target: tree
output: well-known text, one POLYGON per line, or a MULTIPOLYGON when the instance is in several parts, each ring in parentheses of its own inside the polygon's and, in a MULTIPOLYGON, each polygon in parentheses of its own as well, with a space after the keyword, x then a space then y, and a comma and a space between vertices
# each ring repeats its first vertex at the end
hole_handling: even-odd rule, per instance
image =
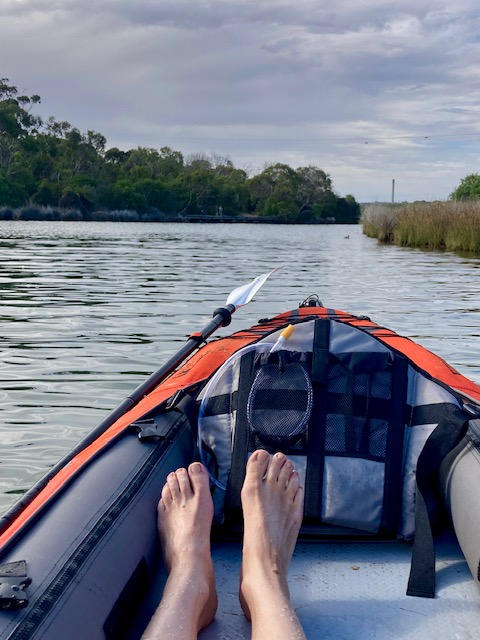
POLYGON ((335 214, 336 223, 346 223, 344 224, 358 223, 360 216, 360 207, 352 195, 348 195, 343 198, 337 198, 337 210, 335 214))
POLYGON ((297 197, 301 205, 307 205, 312 206, 316 203, 322 201, 327 193, 332 191, 332 185, 331 178, 322 170, 314 166, 299 167, 296 171, 299 181, 299 185, 297 193, 297 197))
POLYGON ((474 173, 468 175, 462 179, 459 186, 451 193, 450 198, 453 200, 475 200, 480 199, 480 174, 474 173))
POLYGON ((246 183, 247 176, 244 170, 236 169, 232 166, 223 166, 222 173, 218 175, 218 167, 215 168, 215 181, 218 189, 217 198, 217 207, 221 206, 224 214, 229 216, 233 216, 246 211, 249 197, 248 191, 246 183))
POLYGON ((123 165, 129 156, 129 152, 125 152, 121 150, 116 147, 112 147, 105 152, 104 158, 106 163, 114 165, 119 166, 123 165))
POLYGON ((9 78, 0 78, 0 138, 18 139, 36 131, 41 126, 42 122, 41 118, 30 113, 30 108, 41 101, 40 96, 36 95, 29 96, 23 95, 18 97, 18 91, 16 87, 8 84, 9 78))
POLYGON ((148 203, 144 194, 132 183, 125 179, 121 179, 116 182, 107 189, 103 197, 103 204, 109 209, 129 209, 144 213, 148 208, 148 203))
POLYGON ((296 199, 299 183, 299 178, 295 171, 288 165, 281 163, 268 165, 261 173, 250 180, 248 185, 254 210, 263 215, 271 217, 275 217, 279 216, 283 219, 287 219, 292 220, 298 215, 299 209, 296 199))
POLYGON ((322 198, 318 200, 313 204, 312 209, 313 217, 315 221, 323 221, 336 220, 338 208, 338 198, 332 191, 328 191, 323 194, 322 198))
POLYGON ((184 160, 181 152, 173 150, 167 146, 160 148, 158 165, 161 176, 168 179, 174 178, 180 174, 184 167, 184 160))
POLYGON ((154 180, 150 178, 145 178, 133 183, 137 192, 142 194, 149 209, 156 209, 165 213, 173 213, 176 209, 176 198, 174 192, 166 186, 164 182, 160 179, 154 180))
POLYGON ((59 185, 46 179, 44 179, 39 182, 36 190, 32 196, 32 201, 40 205, 47 206, 53 206, 58 205, 60 199, 61 193, 59 185))
POLYGON ((40 97, 36 95, 29 96, 23 95, 19 97, 17 88, 9 83, 8 78, 0 78, 0 189, 1 197, 0 204, 18 206, 26 200, 34 189, 34 182, 31 170, 22 151, 22 145, 29 135, 34 135, 41 125, 41 119, 30 113, 31 107, 40 102, 40 97))

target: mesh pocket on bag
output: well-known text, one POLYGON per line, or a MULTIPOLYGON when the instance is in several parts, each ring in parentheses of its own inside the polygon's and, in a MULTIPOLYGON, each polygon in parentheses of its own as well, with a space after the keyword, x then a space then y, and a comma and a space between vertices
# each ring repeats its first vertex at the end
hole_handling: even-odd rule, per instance
POLYGON ((385 402, 391 398, 391 388, 392 376, 390 370, 380 371, 358 372, 354 373, 341 364, 337 362, 331 364, 328 375, 328 385, 327 389, 329 408, 326 418, 325 435, 325 452, 329 454, 346 455, 383 460, 386 454, 387 436, 389 425, 387 415, 383 415, 386 406, 385 402))
POLYGON ((313 402, 313 391, 309 376, 300 363, 292 363, 282 367, 275 364, 267 364, 262 366, 256 375, 249 394, 247 405, 247 419, 250 428, 262 441, 279 443, 287 442, 299 437, 306 429, 311 414, 313 402))

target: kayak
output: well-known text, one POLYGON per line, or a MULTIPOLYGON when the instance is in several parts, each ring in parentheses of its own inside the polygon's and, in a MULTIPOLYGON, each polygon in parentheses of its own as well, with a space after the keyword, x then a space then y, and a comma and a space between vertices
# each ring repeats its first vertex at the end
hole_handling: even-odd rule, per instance
MULTIPOLYGON (((211 473, 216 519, 213 549, 220 603, 217 619, 200 637, 243 638, 249 632, 236 598, 240 557, 237 485, 249 447, 260 445, 272 451, 282 448, 293 459, 307 486, 304 524, 291 569, 292 598, 308 637, 347 638, 455 637, 473 639, 479 621, 478 608, 480 505, 480 388, 430 351, 367 318, 322 306, 309 298, 299 308, 261 320, 256 325, 220 339, 206 341, 207 330, 189 336, 196 352, 178 367, 170 363, 159 382, 154 378, 101 424, 4 516, 0 523, 0 640, 108 639, 139 638, 160 599, 165 578, 156 533, 156 505, 167 474, 200 458, 211 473), (241 445, 239 424, 242 414, 254 433, 249 444, 241 445), (439 522, 443 527, 435 558, 431 530, 439 522), (437 579, 434 594, 429 592, 435 570, 437 579), (408 581, 410 594, 429 598, 411 598, 404 593, 408 581), (321 438, 314 429, 322 422, 321 438), (293 376, 286 386, 284 373, 293 376)), ((215 311, 225 325, 232 308, 215 311)))

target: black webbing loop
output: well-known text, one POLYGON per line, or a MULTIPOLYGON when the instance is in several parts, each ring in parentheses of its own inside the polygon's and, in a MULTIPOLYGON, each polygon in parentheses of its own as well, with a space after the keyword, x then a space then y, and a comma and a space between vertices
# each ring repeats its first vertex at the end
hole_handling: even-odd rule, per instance
POLYGON ((402 470, 404 451, 404 438, 407 415, 406 406, 408 378, 408 361, 403 357, 395 354, 392 369, 390 412, 386 446, 384 494, 381 529, 383 534, 389 537, 396 537, 398 530, 399 518, 401 511, 402 479, 402 470))
POLYGON ((239 380, 239 385, 236 397, 236 415, 234 437, 231 466, 227 489, 226 502, 227 511, 231 513, 225 515, 235 518, 239 514, 240 504, 240 494, 245 478, 249 439, 249 428, 247 414, 247 407, 249 394, 252 386, 254 371, 255 351, 250 351, 241 357, 240 363, 239 380))
POLYGON ((435 553, 432 529, 438 498, 438 473, 442 461, 464 436, 468 425, 468 421, 464 413, 455 405, 451 404, 444 412, 444 417, 428 438, 417 461, 416 482, 415 533, 407 595, 434 598, 435 594, 435 553))
POLYGON ((316 319, 315 323, 312 362, 312 380, 314 392, 313 410, 308 429, 308 446, 304 513, 305 517, 317 519, 321 513, 323 482, 326 410, 326 401, 328 377, 330 321, 325 319, 316 319))

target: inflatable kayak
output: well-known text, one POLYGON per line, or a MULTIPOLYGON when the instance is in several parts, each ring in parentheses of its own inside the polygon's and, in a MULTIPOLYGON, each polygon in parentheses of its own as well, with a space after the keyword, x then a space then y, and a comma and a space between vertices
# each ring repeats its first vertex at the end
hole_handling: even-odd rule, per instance
POLYGON ((207 329, 192 335, 182 353, 137 390, 2 518, 0 533, 0 640, 108 639, 139 638, 161 596, 163 575, 156 533, 156 505, 168 472, 200 458, 209 469, 216 512, 215 558, 221 605, 217 621, 203 636, 241 638, 247 629, 237 608, 235 596, 239 557, 239 493, 248 456, 257 447, 283 451, 293 459, 305 483, 305 515, 298 549, 292 565, 293 593, 302 603, 298 613, 311 637, 403 638, 424 625, 419 637, 442 637, 438 627, 455 618, 466 639, 476 622, 480 565, 480 387, 424 348, 367 318, 323 307, 312 297, 296 309, 260 321, 257 325, 217 340, 205 341, 217 326, 228 324, 234 305, 217 310, 207 329), (434 534, 445 515, 452 520, 454 537, 440 544, 436 564, 434 534), (468 581, 456 545, 458 541, 470 569, 468 581), (438 575, 436 599, 409 598, 405 595, 435 597, 435 571, 438 575), (178 367, 176 362, 195 349, 195 353, 178 367), (453 568, 447 581, 444 570, 453 568))

